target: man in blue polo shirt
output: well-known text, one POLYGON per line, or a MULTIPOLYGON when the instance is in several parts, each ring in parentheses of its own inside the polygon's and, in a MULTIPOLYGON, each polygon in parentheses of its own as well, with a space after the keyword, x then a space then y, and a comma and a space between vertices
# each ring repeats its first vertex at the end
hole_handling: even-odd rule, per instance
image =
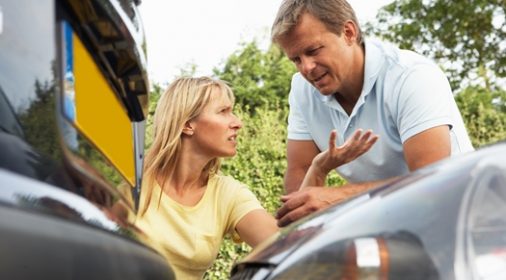
POLYGON ((391 179, 453 155, 473 150, 446 76, 433 62, 417 54, 379 41, 364 39, 352 8, 345 0, 316 1, 312 0, 283 0, 272 28, 273 42, 277 43, 296 66, 299 72, 293 76, 289 99, 290 107, 287 150, 288 167, 285 176, 285 187, 288 194, 282 197, 284 204, 277 213, 278 225, 284 226, 310 213, 386 182, 391 179), (371 148, 357 159, 355 155, 346 158, 347 142, 357 130, 361 131, 372 130, 379 138, 371 148), (328 173, 334 168, 349 183, 339 188, 321 188, 328 173), (335 166, 320 164, 329 153, 343 156, 335 166), (331 139, 329 148, 329 136, 334 129, 331 139))

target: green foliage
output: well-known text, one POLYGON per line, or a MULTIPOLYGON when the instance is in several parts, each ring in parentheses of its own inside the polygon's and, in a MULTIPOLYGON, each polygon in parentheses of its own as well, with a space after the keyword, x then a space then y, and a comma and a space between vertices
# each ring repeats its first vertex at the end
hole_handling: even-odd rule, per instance
POLYGON ((506 91, 492 91, 479 87, 469 87, 456 96, 456 100, 462 115, 472 142, 475 147, 478 147, 506 139, 506 91))
POLYGON ((229 56, 222 71, 215 69, 216 76, 221 79, 229 82, 236 96, 236 103, 249 108, 249 112, 253 113, 256 108, 267 106, 266 108, 275 109, 279 107, 284 108, 288 106, 288 95, 290 87, 291 76, 296 72, 295 68, 278 47, 272 46, 266 51, 262 51, 258 46, 256 41, 241 44, 241 48, 229 56))
POLYGON ((36 150, 46 156, 49 156, 56 159, 62 158, 61 150, 58 142, 52 139, 57 135, 57 120, 54 112, 56 97, 56 92, 57 88, 54 81, 48 82, 50 81, 41 82, 37 79, 34 85, 36 95, 34 100, 30 103, 30 107, 27 108, 19 114, 19 121, 22 123, 26 141, 31 145, 36 148, 36 150))
POLYGON ((145 144, 145 148, 148 148, 151 144, 153 140, 153 131, 152 127, 153 123, 153 118, 157 104, 158 101, 163 91, 160 85, 158 84, 154 84, 149 96, 149 105, 148 114, 146 118, 146 123, 145 144))
POLYGON ((445 0, 403 0, 394 1, 380 10, 377 16, 378 22, 368 24, 368 31, 386 39, 399 44, 401 48, 411 49, 433 58, 445 66, 453 88, 457 88, 463 79, 467 81, 481 79, 481 83, 490 89, 489 78, 494 77, 506 77, 506 47, 504 43, 506 39, 506 2, 502 0, 476 0, 472 1, 460 0, 449 1, 445 0))
POLYGON ((211 268, 207 270, 203 278, 207 280, 216 280, 229 279, 230 272, 232 264, 241 259, 250 251, 250 247, 244 243, 238 244, 234 243, 231 239, 225 239, 221 246, 218 256, 211 268))
POLYGON ((251 116, 246 112, 250 109, 238 107, 236 110, 237 115, 242 119, 244 126, 239 132, 238 143, 238 151, 236 156, 225 160, 222 165, 222 169, 223 173, 228 174, 240 181, 248 185, 266 209, 272 213, 280 206, 279 198, 283 191, 283 177, 286 167, 286 125, 287 111, 284 107, 277 110, 272 110, 265 107, 255 109, 255 115, 251 116))
MULTIPOLYGON (((249 108, 242 108, 238 106, 236 113, 242 120, 244 124, 243 128, 239 131, 238 144, 238 151, 236 156, 225 160, 222 165, 222 172, 229 175, 246 184, 257 197, 263 206, 268 212, 273 214, 280 207, 280 197, 283 193, 283 177, 286 167, 286 123, 287 111, 286 107, 273 110, 264 105, 264 107, 256 109, 252 117, 249 113, 249 108)), ((207 272, 204 279, 227 279, 233 263, 246 255, 251 249, 245 244, 235 244, 228 238, 222 245, 217 259, 213 265, 207 272)))

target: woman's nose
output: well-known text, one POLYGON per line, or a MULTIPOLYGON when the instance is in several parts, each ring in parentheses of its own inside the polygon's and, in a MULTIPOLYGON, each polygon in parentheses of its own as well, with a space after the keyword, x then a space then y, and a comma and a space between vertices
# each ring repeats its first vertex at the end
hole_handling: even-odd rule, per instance
POLYGON ((231 124, 231 127, 235 129, 239 129, 242 128, 243 124, 240 118, 235 115, 233 115, 233 119, 234 118, 231 124))

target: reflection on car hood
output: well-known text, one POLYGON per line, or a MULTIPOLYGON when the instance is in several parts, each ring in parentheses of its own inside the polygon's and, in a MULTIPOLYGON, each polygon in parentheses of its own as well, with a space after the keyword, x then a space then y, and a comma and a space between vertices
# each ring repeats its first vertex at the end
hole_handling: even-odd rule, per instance
POLYGON ((361 204, 370 199, 370 194, 363 194, 319 212, 310 215, 299 221, 292 224, 286 228, 282 229, 280 233, 255 248, 242 262, 251 262, 269 264, 278 264, 302 244, 306 241, 312 238, 322 231, 327 223, 348 210, 356 206, 361 204))
POLYGON ((83 222, 115 232, 119 229, 118 225, 109 219, 94 205, 85 199, 75 194, 59 189, 36 180, 34 180, 0 168, 0 177, 4 187, 0 188, 0 203, 18 207, 31 211, 40 211, 47 214, 66 218, 78 222, 83 222))
POLYGON ((333 206, 322 211, 317 212, 281 230, 280 234, 266 241, 254 250, 237 265, 252 263, 276 266, 289 256, 296 250, 305 244, 310 240, 316 238, 323 233, 329 230, 334 230, 336 236, 344 237, 347 235, 353 235, 356 231, 348 229, 345 231, 335 229, 337 228, 345 213, 365 204, 373 204, 403 189, 409 185, 411 190, 417 188, 421 190, 426 190, 428 185, 438 185, 437 182, 447 180, 450 178, 459 178, 459 181, 465 182, 473 169, 476 168, 483 159, 494 156, 498 153, 506 154, 506 143, 499 143, 490 147, 483 148, 478 151, 472 152, 441 161, 400 178, 394 182, 388 184, 374 189, 367 193, 359 195, 341 203, 333 206))

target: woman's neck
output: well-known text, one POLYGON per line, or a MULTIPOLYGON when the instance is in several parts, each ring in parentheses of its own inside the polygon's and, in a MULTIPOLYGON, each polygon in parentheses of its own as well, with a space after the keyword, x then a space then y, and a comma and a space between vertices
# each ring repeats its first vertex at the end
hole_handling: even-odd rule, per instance
POLYGON ((158 176, 157 181, 164 191, 172 197, 172 196, 176 195, 180 197, 184 197, 188 193, 198 192, 201 189, 207 185, 208 175, 208 171, 205 169, 206 165, 213 159, 206 158, 191 151, 184 151, 184 144, 182 151, 177 163, 175 163, 171 172, 167 172, 158 176))

